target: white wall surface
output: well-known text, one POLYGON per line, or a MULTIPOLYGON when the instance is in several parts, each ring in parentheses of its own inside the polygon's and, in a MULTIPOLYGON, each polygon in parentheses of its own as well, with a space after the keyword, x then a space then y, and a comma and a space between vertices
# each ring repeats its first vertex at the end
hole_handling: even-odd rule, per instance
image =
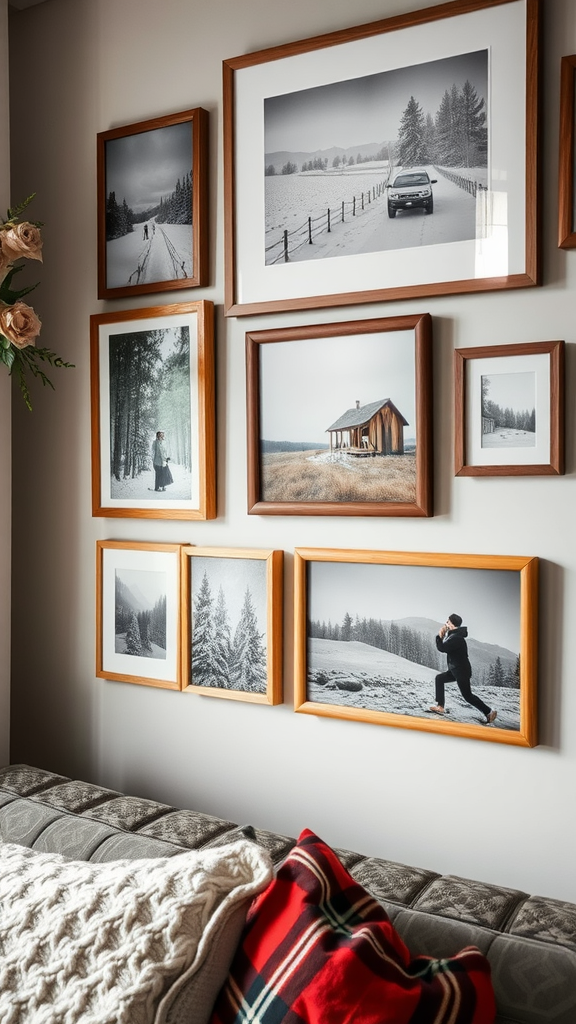
POLYGON ((15 566, 12 758, 160 800, 295 835, 305 826, 315 829, 329 844, 576 901, 576 819, 572 806, 576 768, 576 688, 574 681, 576 594, 574 414, 576 255, 556 248, 559 56, 576 51, 576 8, 572 0, 545 3, 542 237, 545 285, 537 288, 231 320, 223 319, 223 241, 221 61, 245 52, 419 8, 419 0, 248 0, 214 0, 209 4, 178 0, 56 0, 12 16, 13 196, 39 192, 33 215, 44 221, 45 261, 35 304, 44 322, 42 338, 77 366, 54 374, 56 393, 35 389, 32 415, 14 400, 14 538, 15 566), (211 285, 174 298, 209 298, 217 304, 218 519, 203 523, 92 519, 90 488, 89 315, 167 301, 154 296, 105 303, 96 298, 96 132, 199 105, 210 111, 211 285), (541 557, 540 746, 531 749, 293 714, 291 556, 296 545, 532 555, 541 557), (435 517, 430 520, 247 516, 244 335, 247 329, 429 311, 434 320, 435 517), (203 545, 277 547, 286 550, 285 705, 272 708, 106 681, 95 678, 95 543, 98 538, 180 541, 203 545), (567 345, 567 474, 560 478, 454 479, 452 471, 453 429, 452 351, 456 347, 565 338, 567 345), (26 74, 20 74, 16 56, 26 50, 26 74))
MULTIPOLYGON (((6 764, 9 760, 10 717, 10 671, 11 539, 11 382, 3 367, 0 379, 0 436, 3 440, 3 483, 0 489, 0 764, 6 764)), ((4 210, 9 203, 9 113, 8 90, 8 25, 7 0, 0 0, 0 209, 4 210)))

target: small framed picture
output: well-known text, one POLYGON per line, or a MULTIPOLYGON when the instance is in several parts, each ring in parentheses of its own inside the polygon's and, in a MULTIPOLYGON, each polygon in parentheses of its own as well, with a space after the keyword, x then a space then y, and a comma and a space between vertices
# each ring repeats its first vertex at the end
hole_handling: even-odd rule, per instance
POLYGON ((99 314, 91 316, 92 480, 93 516, 207 520, 216 516, 215 481, 213 303, 201 301, 99 314))
POLYGON ((295 711, 304 713, 522 746, 537 744, 537 611, 538 559, 530 557, 322 549, 295 549, 295 711))
POLYGON ((575 130, 576 54, 562 57, 561 66, 560 118, 559 137, 559 223, 558 246, 565 249, 576 248, 576 208, 575 204, 576 182, 576 163, 575 156, 576 134, 575 130))
POLYGON ((182 633, 183 689, 191 692, 264 704, 274 705, 282 702, 282 597, 283 551, 184 546, 182 550, 182 633))
POLYGON ((177 690, 181 689, 180 622, 180 545, 176 544, 117 541, 97 541, 97 631, 96 675, 101 678, 177 690))
POLYGON ((543 342, 458 349, 455 353, 455 476, 493 476, 558 475, 564 473, 564 341, 543 342))
POLYGON ((97 137, 98 237, 98 298, 112 298, 190 288, 208 283, 207 112, 201 107, 101 132, 97 137))
POLYGON ((248 488, 248 510, 251 514, 361 516, 432 516, 432 322, 429 314, 247 332, 248 488))

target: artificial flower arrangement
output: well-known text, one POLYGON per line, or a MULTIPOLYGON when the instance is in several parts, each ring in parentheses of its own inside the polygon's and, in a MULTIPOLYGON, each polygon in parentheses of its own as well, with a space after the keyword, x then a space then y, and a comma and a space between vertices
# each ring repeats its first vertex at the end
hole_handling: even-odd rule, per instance
POLYGON ((7 220, 0 222, 0 361, 6 365, 10 374, 17 373, 21 392, 28 409, 32 408, 25 374, 28 370, 45 385, 54 386, 38 364, 38 360, 57 368, 68 367, 75 365, 66 362, 49 349, 36 347, 36 341, 41 329, 41 323, 33 308, 22 301, 23 297, 35 288, 36 284, 16 291, 11 286, 15 276, 25 265, 16 261, 24 258, 42 261, 42 242, 39 222, 18 221, 21 215, 35 196, 34 192, 17 207, 7 210, 7 220))

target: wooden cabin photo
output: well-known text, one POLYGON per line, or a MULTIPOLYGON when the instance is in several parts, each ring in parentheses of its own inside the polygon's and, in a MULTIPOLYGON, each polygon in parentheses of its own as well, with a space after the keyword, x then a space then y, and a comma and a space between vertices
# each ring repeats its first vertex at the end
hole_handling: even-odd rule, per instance
POLYGON ((352 456, 361 457, 383 455, 404 455, 404 427, 410 425, 391 400, 388 398, 361 406, 357 400, 354 408, 349 409, 327 429, 330 441, 330 451, 341 450, 352 456))

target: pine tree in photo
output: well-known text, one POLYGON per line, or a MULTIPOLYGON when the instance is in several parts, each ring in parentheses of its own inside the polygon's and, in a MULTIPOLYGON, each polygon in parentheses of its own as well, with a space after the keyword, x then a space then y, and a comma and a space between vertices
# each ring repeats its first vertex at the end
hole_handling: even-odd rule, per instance
POLYGON ((215 628, 213 610, 213 599, 207 573, 204 572, 200 588, 194 601, 192 623, 192 641, 191 682, 195 685, 212 686, 216 685, 215 656, 215 628))
POLYGON ((214 618, 214 666, 217 685, 226 688, 230 688, 230 670, 232 653, 231 628, 223 588, 220 586, 216 603, 214 618))
POLYGON ((162 596, 156 603, 150 613, 150 625, 149 634, 151 642, 166 652, 167 644, 166 621, 166 597, 162 596))
POLYGON ((126 654, 140 656, 142 652, 142 647, 139 627, 137 617, 135 612, 132 613, 126 636, 126 654))
POLYGON ((240 618, 234 634, 232 653, 231 678, 233 688, 251 692, 263 693, 266 689, 267 673, 267 656, 262 634, 260 633, 249 587, 247 587, 240 618))
POLYGON ((474 86, 467 80, 462 88, 460 98, 460 145, 464 167, 485 166, 487 159, 487 133, 485 103, 484 99, 480 98, 474 86))
POLYGON ((142 652, 145 653, 152 653, 152 646, 150 636, 150 621, 151 617, 149 611, 142 611, 137 614, 137 618, 141 642, 142 652))
POLYGON ((412 95, 401 117, 398 135, 397 152, 397 159, 399 164, 404 167, 413 167, 427 162, 427 155, 425 146, 426 120, 422 108, 412 95))

